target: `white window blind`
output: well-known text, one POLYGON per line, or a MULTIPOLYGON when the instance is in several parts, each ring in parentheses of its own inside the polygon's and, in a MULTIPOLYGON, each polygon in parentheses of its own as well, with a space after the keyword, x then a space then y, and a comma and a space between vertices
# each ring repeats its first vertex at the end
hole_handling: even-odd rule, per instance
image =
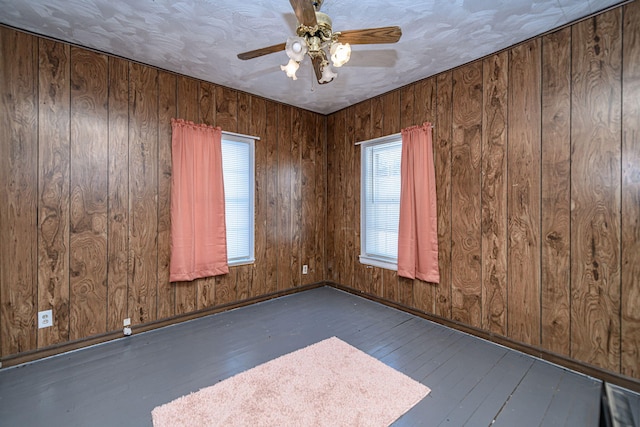
POLYGON ((387 138, 381 138, 369 143, 365 142, 361 144, 361 175, 361 250, 360 261, 365 264, 369 264, 390 269, 397 269, 397 254, 400 194, 401 136, 393 135, 387 138))
POLYGON ((254 139, 235 135, 222 134, 222 156, 225 197, 226 230, 227 240, 227 253, 229 265, 235 265, 251 263, 255 261, 254 254, 254 161, 254 139))

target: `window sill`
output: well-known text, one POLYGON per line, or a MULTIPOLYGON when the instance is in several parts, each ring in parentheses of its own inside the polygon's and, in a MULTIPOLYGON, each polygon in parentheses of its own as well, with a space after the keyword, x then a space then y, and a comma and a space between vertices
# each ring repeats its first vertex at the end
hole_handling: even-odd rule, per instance
POLYGON ((390 261, 363 255, 360 255, 359 258, 360 263, 390 270, 397 271, 397 263, 390 261))
POLYGON ((234 267, 238 266, 254 264, 255 263, 255 259, 251 258, 253 259, 241 260, 240 260, 232 262, 228 262, 228 266, 230 267, 234 267))

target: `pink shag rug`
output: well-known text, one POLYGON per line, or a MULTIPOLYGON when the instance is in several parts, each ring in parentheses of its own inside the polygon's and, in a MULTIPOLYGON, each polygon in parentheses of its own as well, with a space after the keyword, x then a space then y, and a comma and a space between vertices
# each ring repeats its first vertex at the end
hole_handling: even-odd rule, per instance
POLYGON ((429 388, 335 337, 333 337, 285 355, 243 372, 214 385, 155 408, 152 413, 154 427, 209 426, 388 426, 411 408, 430 392, 429 388))

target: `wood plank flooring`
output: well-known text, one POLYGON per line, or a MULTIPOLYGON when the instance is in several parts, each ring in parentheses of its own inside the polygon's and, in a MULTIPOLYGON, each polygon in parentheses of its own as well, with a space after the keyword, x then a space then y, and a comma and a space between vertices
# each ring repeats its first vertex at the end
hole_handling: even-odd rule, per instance
POLYGON ((490 426, 598 426, 601 382, 567 370, 529 356, 329 287, 323 287, 171 326, 16 367, 0 370, 0 425, 5 426, 151 426, 151 409, 156 406, 218 382, 247 369, 331 336, 337 337, 430 387, 432 392, 393 425, 400 426, 490 426))

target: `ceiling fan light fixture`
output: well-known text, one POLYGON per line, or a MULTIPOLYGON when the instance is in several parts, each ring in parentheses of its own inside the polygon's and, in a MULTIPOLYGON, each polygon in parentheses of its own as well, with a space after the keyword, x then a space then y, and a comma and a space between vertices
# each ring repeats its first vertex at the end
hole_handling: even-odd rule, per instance
POLYGON ((336 67, 341 67, 349 61, 351 52, 351 48, 348 42, 344 44, 338 42, 334 42, 331 46, 330 50, 332 63, 336 67))
POLYGON ((338 75, 331 68, 331 67, 327 62, 322 69, 322 78, 318 82, 322 84, 331 82, 338 75))
POLYGON ((299 67, 299 63, 293 59, 290 59, 288 63, 286 65, 282 65, 280 66, 281 70, 285 72, 287 76, 293 79, 293 80, 297 80, 296 71, 297 71, 299 67))
POLYGON ((289 0, 298 21, 296 36, 288 38, 286 42, 238 54, 238 58, 242 60, 250 59, 284 50, 289 58, 288 64, 279 66, 287 75, 295 81, 299 65, 308 55, 313 66, 313 71, 318 82, 322 84, 330 82, 338 75, 331 67, 331 63, 336 68, 341 67, 350 60, 351 50, 350 44, 385 44, 398 42, 402 34, 401 27, 395 26, 351 30, 340 32, 333 32, 331 18, 319 10, 324 0, 289 0))
POLYGON ((288 37, 285 47, 285 50, 289 58, 297 62, 303 61, 304 56, 308 50, 307 43, 305 39, 301 37, 288 37))

